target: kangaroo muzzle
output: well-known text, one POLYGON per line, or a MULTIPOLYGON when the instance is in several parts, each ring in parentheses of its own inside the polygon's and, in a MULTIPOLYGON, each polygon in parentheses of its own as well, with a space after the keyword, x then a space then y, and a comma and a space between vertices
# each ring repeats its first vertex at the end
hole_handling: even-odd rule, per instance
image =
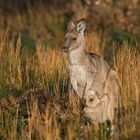
POLYGON ((68 47, 66 45, 62 45, 62 50, 63 52, 67 52, 68 51, 68 47))

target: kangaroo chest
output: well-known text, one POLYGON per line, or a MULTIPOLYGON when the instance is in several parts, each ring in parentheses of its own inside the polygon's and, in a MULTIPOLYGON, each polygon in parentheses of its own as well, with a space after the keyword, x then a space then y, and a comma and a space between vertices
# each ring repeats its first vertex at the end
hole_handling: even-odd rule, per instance
POLYGON ((88 82, 93 80, 93 77, 96 71, 97 70, 95 70, 90 67, 82 65, 72 64, 72 65, 68 63, 67 62, 67 66, 69 73, 71 81, 72 84, 75 89, 77 90, 81 88, 85 88, 85 87, 88 82))
POLYGON ((72 66, 69 70, 70 76, 74 78, 76 79, 74 80, 76 80, 78 85, 83 86, 86 84, 88 78, 89 81, 89 77, 90 79, 92 75, 91 74, 91 73, 86 70, 85 69, 84 67, 80 66, 72 66))

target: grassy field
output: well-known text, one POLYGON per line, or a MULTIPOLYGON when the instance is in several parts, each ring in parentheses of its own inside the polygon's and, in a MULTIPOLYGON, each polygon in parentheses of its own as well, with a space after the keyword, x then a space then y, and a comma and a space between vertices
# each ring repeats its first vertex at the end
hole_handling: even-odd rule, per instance
MULTIPOLYGON (((78 99, 74 92, 68 93, 68 73, 65 64, 68 55, 61 51, 61 45, 64 37, 66 24, 68 20, 72 18, 73 13, 67 12, 72 9, 72 4, 79 4, 79 0, 67 4, 67 1, 60 0, 64 6, 57 4, 60 3, 56 0, 43 3, 43 0, 36 2, 32 0, 16 0, 14 4, 11 0, 4 0, 0 2, 0 67, 0 140, 82 140, 139 140, 140 134, 140 73, 140 39, 136 36, 134 34, 139 34, 139 23, 135 16, 138 15, 139 11, 138 4, 134 6, 134 13, 129 12, 128 14, 132 15, 135 25, 126 27, 129 22, 127 18, 132 20, 125 15, 126 19, 117 21, 122 18, 116 16, 116 20, 110 24, 102 30, 91 30, 90 17, 88 18, 89 22, 86 33, 86 37, 87 51, 96 53, 105 57, 111 67, 119 73, 121 89, 120 102, 120 110, 115 119, 116 128, 112 137, 110 134, 110 126, 109 122, 97 126, 91 124, 89 119, 84 114, 78 99), (131 34, 127 32, 130 27, 130 31, 134 28, 135 32, 131 34), (116 27, 116 21, 121 24, 120 28, 116 27), (121 30, 122 25, 126 30, 121 30)), ((122 16, 120 13, 123 8, 118 6, 114 8, 119 15, 122 16)), ((97 22, 100 29, 103 25, 97 22)), ((130 11, 133 7, 133 4, 130 8, 130 11)))
MULTIPOLYGON (((0 139, 5 140, 22 140, 26 139, 31 140, 55 140, 64 139, 68 140, 79 139, 98 139, 103 140, 110 139, 110 131, 106 128, 109 127, 108 123, 98 126, 91 125, 87 118, 83 114, 82 110, 77 98, 74 93, 68 93, 67 84, 68 75, 65 66, 66 54, 62 53, 60 47, 51 48, 43 46, 43 44, 36 44, 36 48, 33 52, 27 47, 22 45, 21 36, 17 37, 9 35, 8 29, 5 31, 1 31, 0 36, 0 139)), ((120 46, 114 44, 108 51, 110 58, 109 62, 115 70, 119 73, 121 86, 121 93, 120 112, 116 118, 116 123, 117 129, 115 130, 114 139, 118 139, 130 137, 137 129, 136 125, 139 120, 139 109, 140 67, 140 57, 138 49, 139 46, 130 46, 126 41, 120 46)), ((103 55, 106 55, 106 45, 98 46, 101 42, 100 37, 92 34, 88 34, 87 39, 87 50, 93 52, 103 55)))

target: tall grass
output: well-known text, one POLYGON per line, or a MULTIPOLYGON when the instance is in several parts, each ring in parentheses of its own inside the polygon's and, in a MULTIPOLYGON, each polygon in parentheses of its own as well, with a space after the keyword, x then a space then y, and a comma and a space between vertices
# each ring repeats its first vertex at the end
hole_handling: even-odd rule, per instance
MULTIPOLYGON (((19 140, 55 140, 64 139, 68 140, 89 139, 99 139, 103 140, 110 139, 109 131, 106 128, 108 124, 104 124, 99 126, 92 125, 84 115, 77 97, 74 93, 68 93, 67 81, 68 77, 66 67, 65 69, 66 54, 63 54, 59 48, 47 48, 41 44, 37 44, 35 52, 31 53, 29 49, 22 45, 20 35, 18 38, 10 37, 8 31, 1 31, 0 36, 0 139, 19 140)), ((121 87, 120 113, 116 124, 118 129, 115 132, 115 139, 117 139, 121 136, 129 136, 134 131, 138 116, 139 108, 140 66, 140 56, 137 51, 137 47, 133 46, 129 47, 128 43, 124 43, 119 50, 115 53, 113 61, 113 66, 119 74, 121 87)), ((104 55, 106 47, 100 48, 101 40, 92 34, 87 37, 88 50, 92 50, 100 54, 104 55)))

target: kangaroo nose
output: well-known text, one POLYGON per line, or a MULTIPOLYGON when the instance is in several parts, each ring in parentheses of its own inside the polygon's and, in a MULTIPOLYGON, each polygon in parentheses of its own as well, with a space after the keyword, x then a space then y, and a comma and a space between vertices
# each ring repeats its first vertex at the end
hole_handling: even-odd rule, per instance
POLYGON ((65 49, 67 47, 64 45, 63 44, 62 49, 65 49))
POLYGON ((67 46, 65 45, 62 46, 62 51, 66 52, 67 50, 67 46))

